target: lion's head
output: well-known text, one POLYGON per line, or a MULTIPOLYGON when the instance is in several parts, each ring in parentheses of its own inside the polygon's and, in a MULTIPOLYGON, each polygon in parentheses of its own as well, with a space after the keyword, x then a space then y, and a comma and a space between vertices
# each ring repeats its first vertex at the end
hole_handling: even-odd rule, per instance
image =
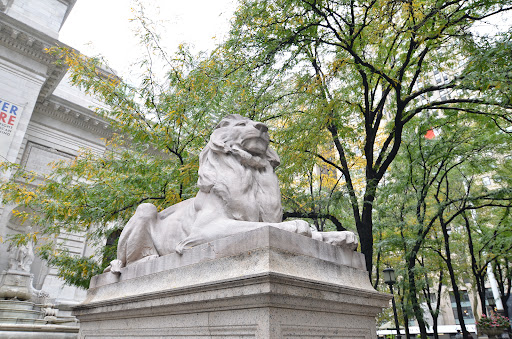
MULTIPOLYGON (((207 193, 214 192, 230 205, 239 204, 230 197, 242 197, 247 201, 255 199, 254 204, 259 205, 261 209, 272 209, 276 215, 280 213, 281 207, 280 196, 277 178, 273 169, 280 164, 280 160, 276 152, 269 147, 268 127, 262 123, 254 121, 236 114, 232 114, 223 118, 214 130, 207 145, 200 154, 198 186, 202 192, 207 193), (278 197, 272 200, 264 197, 278 197)), ((273 215, 272 220, 279 217, 273 215)))
POLYGON ((236 114, 225 116, 215 128, 210 138, 210 142, 203 152, 210 150, 227 154, 231 153, 241 157, 241 162, 245 165, 256 167, 263 167, 266 165, 265 161, 269 162, 273 168, 277 167, 280 162, 279 158, 276 152, 269 147, 269 142, 268 127, 264 124, 260 122, 256 122, 236 114))

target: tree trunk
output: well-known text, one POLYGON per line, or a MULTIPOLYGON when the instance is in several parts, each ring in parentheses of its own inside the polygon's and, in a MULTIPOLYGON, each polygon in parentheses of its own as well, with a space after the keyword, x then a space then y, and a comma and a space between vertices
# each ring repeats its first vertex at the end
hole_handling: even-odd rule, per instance
POLYGON ((371 207, 370 210, 365 213, 363 208, 363 215, 360 222, 356 223, 357 230, 361 247, 361 251, 365 256, 366 269, 367 269, 371 281, 372 280, 373 260, 373 238, 372 233, 373 225, 371 207))
POLYGON ((476 282, 477 290, 478 295, 480 300, 482 314, 486 315, 486 308, 485 304, 486 300, 485 295, 485 281, 484 283, 485 275, 485 270, 482 272, 478 266, 474 250, 470 225, 469 220, 464 212, 462 215, 465 221, 465 226, 468 237, 468 244, 471 260, 471 266, 474 277, 476 282))
POLYGON ((440 221, 444 239, 445 250, 446 258, 446 262, 450 277, 452 287, 457 309, 457 313, 460 325, 464 339, 472 339, 472 337, 468 331, 467 331, 463 317, 463 314, 461 305, 460 294, 457 283, 453 267, 451 260, 451 256, 449 240, 449 236, 447 228, 447 225, 443 222, 443 218, 441 216, 440 221))
MULTIPOLYGON (((437 293, 436 298, 436 306, 435 311, 432 307, 432 303, 430 297, 431 295, 429 290, 428 290, 428 294, 426 295, 427 303, 429 310, 433 320, 433 329, 434 339, 439 339, 438 328, 438 319, 440 312, 441 297, 442 293, 443 281, 443 271, 441 267, 440 269, 440 273, 438 281, 437 293)), ((429 287, 427 284, 427 290, 429 287)))
POLYGON ((375 199, 377 186, 379 181, 375 178, 366 178, 366 189, 363 200, 363 205, 361 218, 361 222, 356 224, 361 246, 361 251, 365 256, 366 268, 369 274, 370 280, 372 280, 373 260, 373 203, 375 199))
POLYGON ((410 301, 412 305, 415 317, 419 327, 421 339, 428 339, 427 332, 425 324, 423 317, 423 311, 418 301, 417 294, 416 280, 414 272, 416 259, 414 252, 408 255, 407 262, 407 272, 409 285, 409 289, 408 293, 410 301))
POLYGON ((360 216, 360 212, 358 198, 352 183, 349 167, 343 146, 340 141, 336 125, 330 124, 327 128, 332 136, 332 140, 338 152, 341 165, 341 169, 346 182, 351 205, 358 234, 361 248, 361 252, 365 255, 366 268, 370 277, 370 281, 372 280, 373 244, 373 235, 372 204, 375 197, 375 194, 378 181, 376 183, 366 178, 367 186, 363 201, 363 210, 360 216), (374 184, 370 187, 369 183, 373 183, 374 184))
MULTIPOLYGON (((409 325, 409 319, 407 311, 405 306, 406 302, 405 299, 405 295, 404 297, 400 299, 402 300, 401 305, 404 322, 405 336, 405 338, 411 338, 410 333, 408 323, 409 325)), ((400 294, 400 290, 401 289, 397 288, 397 292, 399 296, 401 296, 400 294)))
POLYGON ((512 275, 509 271, 510 269, 510 265, 509 261, 505 258, 504 268, 507 274, 503 274, 500 263, 498 262, 494 265, 496 269, 498 274, 499 279, 497 279, 498 288, 500 292, 504 309, 504 315, 510 319, 510 315, 508 307, 508 301, 511 295, 512 285, 512 275))
POLYGON ((475 277, 477 284, 477 290, 478 296, 480 300, 481 306, 482 315, 487 315, 486 303, 485 282, 485 275, 481 275, 479 276, 475 276, 475 277))
POLYGON ((433 317, 433 327, 434 339, 439 339, 438 328, 438 317, 433 317))

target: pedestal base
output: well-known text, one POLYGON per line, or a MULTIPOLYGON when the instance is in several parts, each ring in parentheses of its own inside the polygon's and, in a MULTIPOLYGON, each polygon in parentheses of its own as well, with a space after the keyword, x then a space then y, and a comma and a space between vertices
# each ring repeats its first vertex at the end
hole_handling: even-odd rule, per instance
POLYGON ((19 300, 28 300, 32 297, 31 286, 32 276, 29 272, 13 270, 9 270, 7 271, 3 271, 0 276, 0 299, 15 298, 19 300))
POLYGON ((270 227, 265 227, 257 230, 214 241, 188 250, 181 256, 174 254, 125 268, 119 276, 109 273, 98 276, 92 281, 86 301, 73 311, 80 321, 80 338, 266 338, 351 338, 372 339, 376 337, 375 315, 389 304, 389 296, 375 291, 370 284, 361 254, 338 248, 309 238, 270 227))

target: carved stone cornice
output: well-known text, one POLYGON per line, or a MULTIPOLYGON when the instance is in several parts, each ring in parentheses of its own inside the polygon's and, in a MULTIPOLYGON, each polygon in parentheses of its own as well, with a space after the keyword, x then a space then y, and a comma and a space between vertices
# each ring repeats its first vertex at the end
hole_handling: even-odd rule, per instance
POLYGON ((104 120, 96 115, 94 111, 91 110, 61 99, 52 95, 40 103, 36 104, 35 112, 37 112, 55 119, 91 132, 102 137, 108 137, 112 135, 109 124, 104 120))
POLYGON ((40 103, 49 95, 50 95, 64 76, 67 71, 67 66, 63 64, 59 65, 55 63, 56 57, 46 52, 47 49, 54 46, 70 47, 55 39, 9 16, 4 13, 0 13, 0 45, 12 51, 25 56, 47 67, 46 80, 40 92, 38 100, 40 103))
MULTIPOLYGON (((45 77, 45 81, 40 91, 35 109, 37 112, 94 133, 103 137, 107 137, 111 135, 109 124, 95 114, 95 112, 89 109, 67 101, 52 94, 67 72, 67 67, 64 63, 56 64, 57 57, 46 52, 47 49, 53 46, 72 48, 50 36, 2 12, 0 7, 0 46, 31 59, 47 67, 45 77)), ((58 0, 68 5, 68 13, 72 8, 77 0, 58 0)), ((116 76, 105 69, 103 76, 116 76)), ((5 0, 0 0, 0 4, 9 5, 5 0)))
POLYGON ((67 71, 67 66, 52 64, 48 69, 47 76, 46 80, 42 87, 38 97, 37 102, 42 103, 48 96, 52 94, 55 89, 62 80, 65 75, 67 71))
POLYGON ((9 49, 32 59, 47 66, 54 65, 55 57, 45 52, 46 49, 52 46, 59 45, 69 47, 55 39, 20 21, 15 19, 4 13, 0 13, 0 44, 9 49))

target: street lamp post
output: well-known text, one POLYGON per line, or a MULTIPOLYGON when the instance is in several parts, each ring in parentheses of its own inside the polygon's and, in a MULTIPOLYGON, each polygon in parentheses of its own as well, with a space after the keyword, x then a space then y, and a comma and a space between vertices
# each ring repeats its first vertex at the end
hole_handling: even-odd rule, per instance
POLYGON ((395 301, 393 289, 393 285, 396 283, 395 272, 393 268, 386 268, 383 270, 384 278, 384 282, 389 285, 390 291, 392 295, 392 304, 394 316, 396 330, 397 332, 397 339, 401 339, 401 337, 397 313, 395 301))

